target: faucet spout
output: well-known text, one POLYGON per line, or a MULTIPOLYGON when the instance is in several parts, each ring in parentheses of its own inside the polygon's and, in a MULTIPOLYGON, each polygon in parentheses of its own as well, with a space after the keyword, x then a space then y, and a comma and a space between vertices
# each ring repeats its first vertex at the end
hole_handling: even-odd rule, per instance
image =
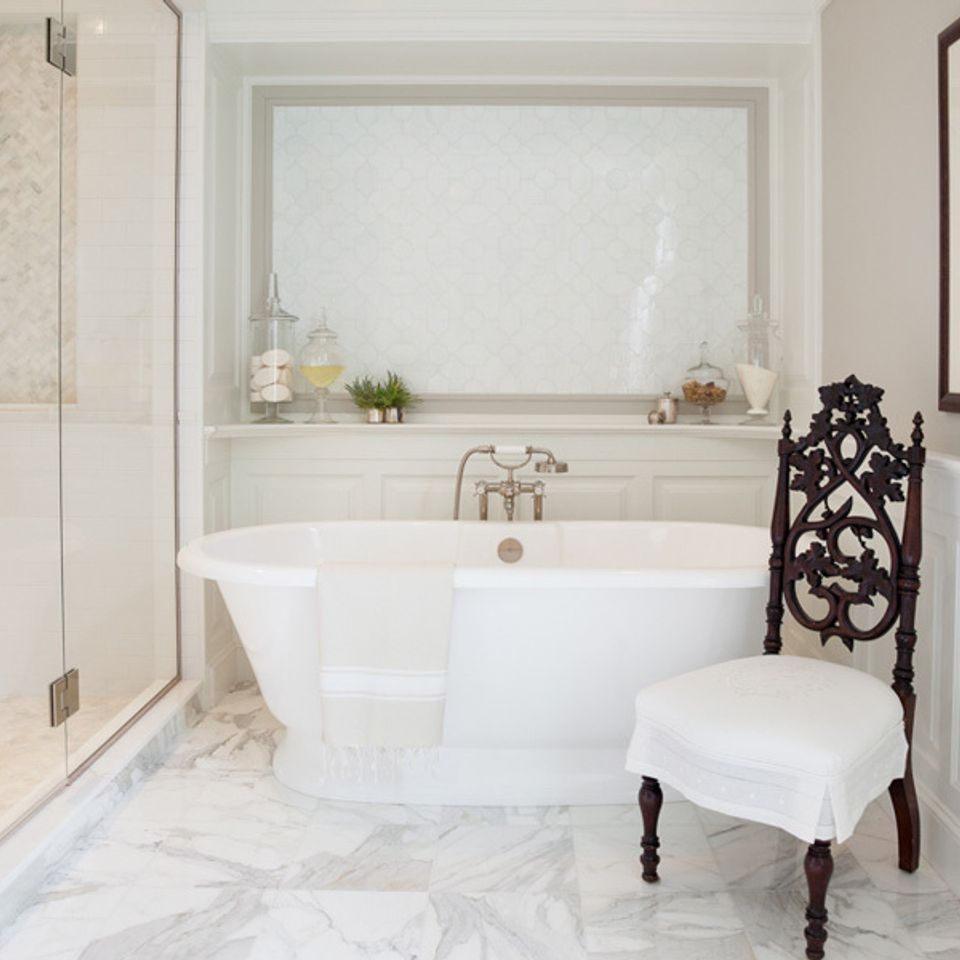
POLYGON ((517 500, 524 495, 533 495, 533 520, 542 522, 545 494, 545 485, 543 481, 525 482, 515 478, 515 473, 530 463, 535 456, 543 458, 534 462, 534 468, 537 473, 559 474, 568 472, 568 464, 558 460, 551 450, 530 446, 511 446, 484 444, 469 449, 461 458, 456 476, 453 519, 459 521, 464 474, 468 462, 475 454, 487 454, 495 465, 506 472, 506 478, 498 482, 476 481, 475 491, 479 504, 479 520, 488 520, 490 494, 497 494, 502 498, 507 522, 514 522, 517 512, 517 500), (506 457, 520 458, 513 461, 501 462, 506 457))

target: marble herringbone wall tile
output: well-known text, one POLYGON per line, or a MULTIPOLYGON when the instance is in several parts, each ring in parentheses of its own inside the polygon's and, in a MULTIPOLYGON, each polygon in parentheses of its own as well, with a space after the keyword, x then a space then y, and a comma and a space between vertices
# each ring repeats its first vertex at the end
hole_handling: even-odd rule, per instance
POLYGON ((273 256, 287 307, 302 316, 301 338, 308 332, 310 315, 322 305, 329 308, 331 325, 340 333, 349 373, 399 368, 419 391, 438 393, 614 394, 649 393, 677 387, 684 369, 696 361, 698 340, 709 339, 714 359, 732 373, 738 322, 748 303, 748 118, 743 108, 695 106, 396 105, 279 107, 274 113, 273 256))
POLYGON ((63 92, 62 199, 60 167, 61 163, 60 74, 45 60, 45 19, 39 15, 30 22, 0 23, 0 254, 0 403, 55 403, 59 397, 58 346, 63 339, 64 400, 75 400, 75 288, 70 271, 66 271, 62 299, 62 329, 58 320, 60 245, 67 263, 75 257, 76 217, 76 119, 75 84, 65 83, 63 92), (62 240, 59 225, 61 201, 64 210, 62 240))

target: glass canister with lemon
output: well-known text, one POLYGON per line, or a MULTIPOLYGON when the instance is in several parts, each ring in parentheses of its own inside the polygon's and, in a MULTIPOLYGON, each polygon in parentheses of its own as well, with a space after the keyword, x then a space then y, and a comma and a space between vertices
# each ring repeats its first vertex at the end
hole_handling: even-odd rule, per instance
POLYGON ((331 423, 336 422, 325 407, 330 387, 342 374, 345 369, 337 349, 337 334, 327 326, 326 311, 321 309, 317 327, 310 333, 299 354, 298 363, 299 373, 315 388, 316 402, 315 412, 304 422, 313 423, 331 423))

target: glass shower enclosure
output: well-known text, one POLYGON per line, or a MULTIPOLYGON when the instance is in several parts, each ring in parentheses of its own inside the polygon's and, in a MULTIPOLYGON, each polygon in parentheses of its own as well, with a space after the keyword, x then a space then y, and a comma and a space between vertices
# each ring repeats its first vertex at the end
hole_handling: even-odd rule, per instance
POLYGON ((104 746, 177 681, 179 675, 176 476, 176 235, 181 17, 166 0, 0 0, 0 583, 0 835, 13 829, 87 765, 104 746))

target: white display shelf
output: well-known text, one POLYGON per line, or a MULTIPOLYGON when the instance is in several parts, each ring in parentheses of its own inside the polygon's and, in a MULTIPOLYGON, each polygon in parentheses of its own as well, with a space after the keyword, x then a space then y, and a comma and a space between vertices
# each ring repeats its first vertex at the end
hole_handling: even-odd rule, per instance
POLYGON ((288 424, 260 424, 251 422, 206 426, 205 431, 208 438, 225 440, 305 437, 316 439, 326 435, 362 434, 372 437, 409 435, 414 436, 473 434, 484 432, 492 434, 555 435, 564 434, 607 435, 655 435, 747 440, 775 440, 781 430, 778 424, 762 425, 742 424, 742 417, 717 417, 716 422, 706 425, 698 423, 695 418, 683 418, 677 424, 649 424, 640 418, 629 416, 596 417, 592 416, 440 416, 418 419, 415 415, 402 424, 370 424, 358 419, 343 419, 333 424, 292 423, 288 424))

